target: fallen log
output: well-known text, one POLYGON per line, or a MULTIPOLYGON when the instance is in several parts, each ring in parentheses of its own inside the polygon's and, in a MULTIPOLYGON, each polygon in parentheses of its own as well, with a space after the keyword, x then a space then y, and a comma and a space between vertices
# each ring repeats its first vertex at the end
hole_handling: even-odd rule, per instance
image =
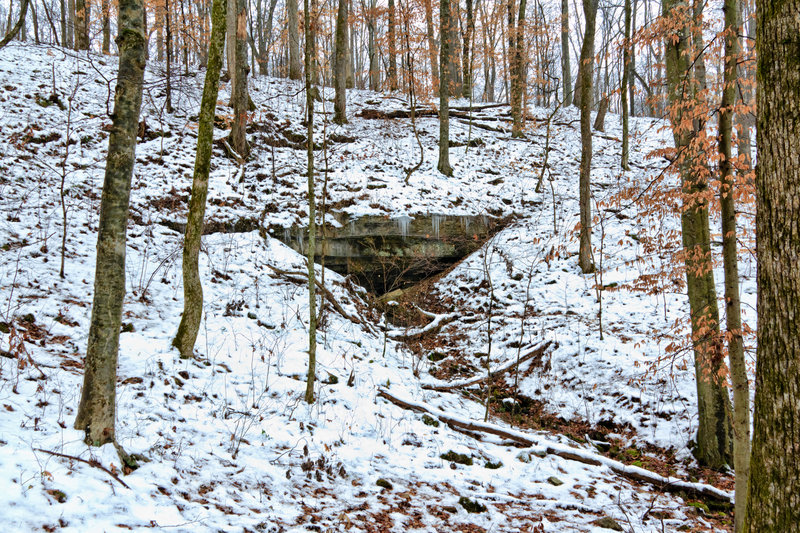
POLYGON ((534 358, 541 357, 551 345, 553 341, 547 341, 540 344, 531 351, 523 356, 518 360, 514 360, 490 372, 486 375, 457 381, 447 382, 434 382, 424 383, 421 385, 423 389, 443 392, 475 385, 496 377, 503 374, 509 370, 534 358))
POLYGON ((537 452, 556 456, 594 466, 605 466, 620 476, 638 482, 648 484, 661 491, 675 493, 684 493, 726 504, 733 504, 733 495, 728 492, 706 484, 685 481, 677 478, 663 476, 640 467, 628 465, 596 453, 554 442, 515 430, 488 423, 459 418, 427 405, 410 399, 404 399, 393 395, 384 388, 379 388, 377 395, 404 409, 428 414, 451 426, 467 431, 487 433, 507 439, 527 447, 535 448, 537 452))

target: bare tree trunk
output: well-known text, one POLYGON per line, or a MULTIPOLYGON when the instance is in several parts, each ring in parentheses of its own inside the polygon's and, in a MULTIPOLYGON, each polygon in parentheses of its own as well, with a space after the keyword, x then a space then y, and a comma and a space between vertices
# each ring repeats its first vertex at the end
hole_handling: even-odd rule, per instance
POLYGON ((65 0, 59 0, 60 12, 60 16, 61 44, 65 47, 69 47, 66 42, 67 36, 67 8, 65 0))
POLYGON ((749 386, 743 347, 738 262, 736 213, 735 214, 734 179, 732 152, 732 122, 736 97, 737 65, 740 55, 738 34, 741 26, 738 19, 739 9, 738 0, 725 0, 723 8, 725 21, 725 60, 723 91, 719 121, 719 138, 721 187, 720 194, 725 285, 726 319, 728 342, 728 349, 734 405, 733 422, 733 455, 735 474, 735 532, 739 533, 743 531, 747 502, 747 487, 749 475, 750 445, 750 419, 749 386))
POLYGON ((235 5, 235 30, 233 47, 229 42, 229 48, 234 48, 234 63, 232 69, 235 73, 232 82, 232 105, 234 112, 234 119, 232 125, 230 137, 232 147, 239 157, 242 165, 249 155, 249 149, 246 137, 247 114, 249 107, 247 84, 249 69, 247 58, 247 0, 231 0, 235 5))
POLYGON ((757 201, 756 218, 758 273, 758 320, 753 443, 751 461, 746 530, 752 532, 800 532, 800 375, 800 270, 797 265, 800 254, 800 122, 797 99, 800 94, 800 72, 797 52, 800 48, 800 2, 796 0, 760 0, 757 4, 756 45, 758 49, 757 138, 756 197, 757 201))
POLYGON ((439 82, 438 78, 439 74, 439 70, 437 56, 437 48, 434 35, 432 0, 424 0, 425 15, 426 23, 426 32, 431 68, 431 81, 432 91, 435 96, 437 94, 439 82))
MULTIPOLYGON (((301 70, 299 44, 298 9, 297 0, 287 0, 287 17, 288 33, 289 65, 289 78, 293 80, 299 80, 301 77, 301 70)), ((305 12, 304 18, 308 16, 308 11, 305 12)))
POLYGON ((509 0, 509 46, 511 77, 511 92, 510 99, 512 119, 512 137, 523 137, 522 131, 524 118, 522 104, 526 83, 525 77, 524 46, 526 0, 520 0, 518 18, 514 24, 514 0, 509 0))
POLYGON ((622 143, 621 166, 623 170, 630 170, 629 161, 629 118, 628 95, 628 88, 630 76, 631 64, 631 0, 625 0, 624 5, 624 34, 622 74, 622 79, 620 88, 622 120, 622 143))
POLYGON ((212 7, 212 31, 209 43, 208 62, 199 117, 196 157, 183 252, 184 310, 176 336, 172 344, 177 347, 182 358, 192 358, 202 318, 203 302, 203 292, 199 272, 198 260, 206 206, 212 149, 214 121, 226 30, 227 0, 214 0, 212 7))
POLYGON ((635 77, 634 75, 636 66, 635 42, 634 44, 633 35, 635 32, 636 24, 637 4, 638 0, 633 0, 632 11, 632 26, 628 34, 628 47, 629 61, 628 72, 629 110, 630 116, 635 116, 635 77))
POLYGON ((347 37, 347 0, 338 0, 338 6, 336 23, 335 46, 334 76, 335 96, 333 121, 338 124, 343 124, 347 123, 346 112, 347 37))
POLYGON ((90 37, 89 33, 90 29, 90 0, 75 0, 75 50, 88 50, 90 45, 90 37))
POLYGON ((314 35, 312 29, 309 5, 310 0, 304 0, 305 12, 304 22, 305 42, 305 85, 307 114, 306 118, 307 128, 307 175, 309 216, 308 223, 308 241, 307 258, 309 301, 309 356, 305 400, 309 404, 315 402, 314 390, 316 359, 316 334, 317 324, 316 301, 315 259, 316 245, 316 213, 313 146, 314 96, 312 91, 314 35))
POLYGON ((102 41, 102 53, 106 55, 110 55, 110 4, 109 0, 101 0, 102 29, 103 40, 102 41))
POLYGON ((172 113, 173 109, 172 102, 171 77, 172 58, 173 50, 172 41, 173 43, 172 34, 170 0, 164 0, 165 10, 164 8, 166 39, 166 100, 165 104, 167 113, 172 113))
POLYGON ((132 174, 133 170, 145 65, 143 19, 143 4, 141 0, 119 0, 118 24, 119 70, 115 92, 115 100, 100 210, 94 295, 81 399, 74 427, 85 432, 87 444, 98 446, 115 441, 115 394, 117 361, 123 302, 125 291, 125 265, 126 235, 132 174))
POLYGON ((570 61, 569 42, 569 7, 568 0, 561 0, 561 59, 563 87, 563 97, 565 104, 570 102, 572 93, 572 85, 570 61))
POLYGON ((389 91, 396 91, 398 87, 397 70, 397 66, 396 25, 396 17, 395 4, 394 0, 388 0, 388 60, 389 64, 388 71, 389 91))
POLYGON ((583 0, 583 6, 585 21, 585 28, 578 75, 580 94, 581 156, 579 188, 580 218, 580 236, 579 265, 583 273, 593 272, 595 268, 592 257, 591 236, 592 225, 590 184, 592 153, 591 113, 595 31, 598 0, 583 0))
POLYGON ((375 91, 379 90, 380 84, 380 67, 378 59, 378 55, 375 42, 376 22, 375 9, 376 11, 376 0, 370 0, 368 20, 367 19, 368 31, 369 79, 369 89, 375 91))
POLYGON ((450 42, 447 37, 450 33, 450 26, 453 22, 451 19, 450 0, 440 0, 440 62, 439 121, 440 125, 439 136, 439 156, 437 168, 441 173, 447 176, 452 176, 453 172, 449 162, 449 90, 447 90, 451 67, 450 54, 450 42))
POLYGON ((473 0, 466 0, 467 14, 466 29, 463 41, 463 58, 462 91, 462 97, 469 100, 472 96, 472 56, 471 51, 475 25, 473 7, 473 0))
POLYGON ((687 104, 698 98, 698 89, 702 83, 702 72, 695 63, 694 70, 691 65, 691 46, 697 43, 696 33, 685 22, 674 20, 674 12, 685 13, 690 7, 685 0, 663 0, 663 13, 667 20, 677 23, 676 35, 665 38, 665 51, 667 86, 674 141, 678 154, 678 161, 684 206, 681 216, 683 249, 692 331, 698 402, 698 433, 694 453, 700 463, 713 468, 721 468, 730 462, 732 450, 730 412, 730 402, 721 377, 724 373, 724 363, 719 332, 719 317, 711 258, 708 201, 705 194, 708 189, 707 166, 704 153, 693 143, 705 128, 698 119, 693 120, 685 114, 687 104), (691 121, 688 128, 685 121, 691 121))

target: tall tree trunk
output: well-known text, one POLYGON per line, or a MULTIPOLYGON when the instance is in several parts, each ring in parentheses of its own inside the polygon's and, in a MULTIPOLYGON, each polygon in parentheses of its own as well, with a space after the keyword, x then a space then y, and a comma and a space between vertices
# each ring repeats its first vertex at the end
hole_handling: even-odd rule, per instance
POLYGON ((376 24, 376 18, 375 14, 376 8, 376 0, 370 0, 369 8, 369 12, 367 20, 368 32, 368 45, 369 67, 369 89, 375 91, 379 90, 380 84, 380 65, 379 65, 377 49, 375 42, 376 24))
POLYGON ((622 121, 622 143, 621 166, 623 170, 630 170, 629 161, 629 119, 628 96, 628 88, 630 76, 631 63, 631 56, 630 52, 631 42, 631 0, 625 0, 624 5, 624 41, 621 88, 620 86, 622 121))
POLYGON ((90 29, 90 0, 75 0, 75 50, 88 50, 90 45, 90 37, 89 33, 90 29))
POLYGON ((713 468, 721 468, 731 460, 732 442, 729 397, 723 383, 724 363, 719 332, 719 317, 711 258, 707 189, 707 162, 704 154, 695 141, 705 127, 699 121, 686 114, 687 103, 697 99, 703 73, 698 68, 696 61, 692 71, 690 52, 693 43, 697 44, 696 34, 690 26, 694 17, 686 17, 691 8, 685 0, 663 0, 663 14, 677 29, 665 38, 665 55, 668 93, 674 141, 678 154, 678 161, 684 205, 681 216, 683 249, 690 309, 698 401, 698 430, 695 453, 699 462, 713 468))
POLYGON ((249 65, 247 59, 247 0, 230 0, 235 4, 234 65, 235 76, 232 81, 232 104, 234 115, 230 137, 232 147, 239 157, 242 165, 249 155, 249 149, 246 137, 247 114, 249 107, 249 101, 247 87, 247 82, 249 71, 249 65))
POLYGON ((343 124, 347 122, 346 113, 346 93, 347 59, 347 0, 338 0, 338 6, 336 23, 335 46, 334 71, 335 100, 334 103, 334 122, 338 124, 343 124))
MULTIPOLYGON (((299 43, 298 8, 297 0, 286 0, 287 10, 288 39, 289 61, 289 79, 296 80, 301 79, 301 69, 299 43)), ((308 17, 308 11, 305 12, 304 19, 308 17)))
POLYGON ((110 4, 109 0, 101 0, 102 28, 102 34, 103 38, 102 43, 102 53, 106 55, 110 55, 110 4))
POLYGON ((398 87, 397 68, 396 24, 396 13, 394 0, 388 0, 388 58, 389 64, 388 71, 389 91, 396 91, 398 87))
POLYGON ((438 90, 439 82, 438 78, 439 74, 439 69, 437 57, 437 48, 434 35, 432 0, 424 0, 425 15, 426 23, 426 34, 431 67, 431 80, 432 92, 435 96, 438 90))
POLYGON ((723 8, 725 21, 725 58, 723 92, 720 108, 719 127, 719 136, 721 187, 720 194, 725 285, 726 319, 731 380, 733 391, 733 455, 735 474, 735 533, 742 533, 747 503, 747 487, 749 475, 750 445, 750 413, 749 386, 743 347, 739 282, 734 176, 732 154, 732 122, 736 100, 737 63, 740 55, 738 34, 740 30, 738 0, 725 0, 723 8))
POLYGON ((753 443, 751 460, 747 518, 747 532, 800 532, 800 388, 800 271, 798 264, 800 249, 800 114, 797 107, 800 94, 800 18, 800 0, 759 0, 757 4, 756 43, 758 54, 757 128, 756 213, 758 276, 758 320, 753 443))
POLYGON ((183 252, 184 310, 173 345, 178 348, 181 358, 192 358, 202 318, 203 302, 203 292, 199 272, 198 260, 206 206, 212 149, 214 121, 226 30, 227 0, 214 0, 212 7, 212 29, 209 43, 208 62, 199 116, 196 157, 183 252))
POLYGON ((94 293, 81 399, 74 427, 85 432, 88 444, 98 446, 115 441, 115 394, 117 361, 123 302, 125 291, 125 263, 126 237, 132 172, 135 160, 135 151, 145 66, 143 19, 144 12, 142 0, 119 0, 118 29, 119 67, 100 211, 94 293))
POLYGON ((471 51, 475 25, 474 21, 473 0, 466 0, 467 13, 466 29, 463 40, 463 52, 462 97, 469 100, 472 96, 472 56, 471 51))
POLYGON ((59 0, 60 10, 60 22, 61 38, 60 36, 62 46, 69 47, 66 42, 67 36, 67 6, 65 0, 59 0))
POLYGON ((307 185, 309 214, 308 225, 308 244, 307 255, 309 306, 309 356, 305 400, 309 404, 314 402, 314 390, 316 359, 316 334, 317 324, 316 301, 315 257, 316 247, 316 213, 313 142, 314 98, 312 89, 313 69, 314 34, 312 29, 309 5, 310 0, 304 0, 305 14, 304 21, 305 43, 305 86, 307 114, 306 118, 307 128, 307 185))
POLYGON ((583 6, 585 21, 584 39, 581 51, 578 77, 580 94, 581 155, 579 192, 580 214, 580 234, 579 265, 583 273, 589 273, 594 271, 594 266, 592 258, 591 237, 592 224, 590 183, 592 152, 591 112, 594 53, 594 45, 598 0, 583 0, 583 6))
POLYGON ((172 43, 173 42, 172 35, 170 0, 164 0, 165 4, 164 14, 165 18, 166 42, 166 113, 173 113, 171 83, 171 72, 173 48, 172 43))
POLYGON ((450 33, 450 26, 453 22, 451 19, 450 0, 440 0, 440 64, 439 119, 439 156, 437 168, 441 173, 447 176, 452 176, 453 172, 449 160, 449 90, 447 90, 451 67, 450 54, 450 41, 447 37, 450 33))
POLYGON ((510 100, 512 119, 512 137, 523 137, 522 131, 524 118, 522 106, 526 83, 525 77, 524 45, 526 0, 520 0, 518 17, 515 25, 513 13, 513 0, 509 4, 509 47, 511 75, 511 91, 510 100))
POLYGON ((635 33, 636 23, 637 6, 638 0, 633 0, 632 11, 632 26, 629 32, 628 41, 628 51, 630 62, 629 60, 628 72, 629 110, 630 116, 635 116, 635 75, 634 77, 636 61, 635 44, 633 38, 633 34, 635 33))
POLYGON ((572 85, 570 61, 569 42, 569 5, 568 0, 561 0, 561 59, 563 91, 563 97, 565 104, 570 102, 572 93, 572 85))

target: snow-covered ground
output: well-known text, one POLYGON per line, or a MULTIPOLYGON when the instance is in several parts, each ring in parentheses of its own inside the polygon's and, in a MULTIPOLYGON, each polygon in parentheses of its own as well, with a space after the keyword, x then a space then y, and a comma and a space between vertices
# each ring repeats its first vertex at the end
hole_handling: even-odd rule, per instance
MULTIPOLYGON (((416 165, 420 154, 409 121, 358 118, 363 109, 388 111, 404 108, 403 98, 354 90, 348 93, 350 125, 317 124, 317 136, 332 139, 316 156, 332 210, 352 215, 479 214, 516 217, 514 222, 448 273, 431 282, 418 304, 458 317, 420 342, 400 343, 401 329, 384 332, 384 319, 365 292, 329 270, 325 282, 349 317, 328 309, 319 337, 317 402, 309 407, 303 400, 307 353, 307 294, 304 286, 276 275, 268 266, 302 273, 305 260, 274 238, 263 238, 257 228, 289 227, 305 218, 305 151, 291 147, 303 136, 301 86, 282 80, 255 78, 250 91, 256 105, 249 137, 255 153, 243 172, 216 147, 206 220, 220 230, 204 237, 201 267, 206 307, 195 360, 182 360, 170 345, 182 310, 179 225, 185 218, 192 173, 202 75, 178 78, 174 115, 163 112, 164 81, 160 71, 148 70, 144 100, 145 136, 137 148, 128 236, 127 285, 119 361, 117 436, 125 449, 150 459, 132 474, 113 478, 120 466, 113 448, 89 449, 72 425, 79 398, 92 295, 97 222, 116 61, 52 48, 11 43, 0 52, 0 414, 0 495, 4 531, 106 531, 150 529, 178 531, 601 531, 604 516, 633 531, 725 528, 729 518, 706 514, 680 497, 624 479, 605 466, 589 465, 552 454, 533 454, 495 436, 477 439, 377 396, 379 389, 465 420, 484 420, 483 389, 476 385, 468 394, 430 390, 444 380, 474 378, 490 368, 502 368, 547 340, 554 349, 519 366, 517 431, 595 454, 590 440, 608 440, 617 459, 689 480, 704 473, 694 467, 687 444, 695 431, 694 375, 688 352, 667 352, 668 344, 685 342, 686 301, 680 285, 667 280, 659 291, 633 291, 626 286, 663 269, 678 241, 674 234, 660 254, 643 251, 638 235, 649 229, 677 230, 677 219, 638 218, 635 209, 611 199, 626 186, 646 184, 666 163, 645 156, 670 141, 659 121, 633 119, 632 172, 619 171, 620 126, 610 114, 605 133, 596 135, 592 182, 600 218, 595 225, 595 258, 603 278, 580 274, 577 264, 577 187, 580 152, 577 111, 568 108, 555 116, 543 193, 534 192, 544 158, 546 109, 532 109, 527 140, 510 140, 502 107, 477 111, 475 125, 455 117, 451 122, 452 141, 481 138, 481 146, 452 148, 453 179, 435 172, 437 121, 429 116, 417 120, 425 161, 405 185, 406 169, 416 165), (59 276, 63 224, 62 189, 67 221, 65 277, 59 276), (469 513, 458 502, 461 496, 485 505, 486 512, 469 513), (462 465, 440 457, 450 451, 471 456, 473 465, 462 465), (602 339, 596 285, 602 285, 602 339), (533 406, 540 406, 544 423, 535 424, 533 406)), ((508 428, 515 376, 510 370, 501 379, 489 421, 508 428)), ((746 318, 754 322, 755 286, 753 264, 741 264, 746 318)), ((715 476, 712 481, 730 490, 730 478, 715 476)), ((220 126, 232 111, 219 106, 220 126)), ((328 100, 316 108, 331 113, 328 100)))

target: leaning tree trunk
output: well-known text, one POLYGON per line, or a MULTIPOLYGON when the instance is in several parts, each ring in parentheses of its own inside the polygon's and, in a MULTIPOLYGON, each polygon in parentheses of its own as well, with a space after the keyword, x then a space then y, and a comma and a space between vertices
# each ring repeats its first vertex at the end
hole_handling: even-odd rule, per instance
MULTIPOLYGON (((29 0, 22 0, 20 8, 20 12, 19 19, 15 26, 9 30, 7 34, 0 42, 0 50, 6 45, 13 39, 14 39, 24 25, 29 2, 29 0)), ((11 6, 9 6, 9 23, 10 21, 10 16, 11 6)))
POLYGON ((581 157, 579 186, 580 220, 580 234, 579 265, 583 273, 589 273, 594 271, 591 243, 591 227, 592 223, 590 189, 590 182, 592 150, 591 112, 594 52, 594 45, 598 0, 583 0, 583 6, 585 18, 585 28, 583 45, 581 51, 578 79, 580 83, 575 92, 580 92, 581 157))
POLYGON ((347 123, 346 112, 347 51, 347 0, 338 0, 338 7, 336 23, 334 67, 334 84, 335 88, 334 111, 334 122, 338 124, 343 124, 347 123))
POLYGON ((439 134, 439 156, 437 168, 441 173, 447 176, 452 176, 453 172, 449 162, 449 97, 448 82, 450 74, 451 63, 449 59, 450 53, 450 43, 447 36, 450 32, 451 19, 450 0, 440 0, 440 60, 439 121, 440 125, 439 134))
MULTIPOLYGON (((305 64, 305 85, 307 116, 307 184, 309 216, 308 221, 308 240, 307 259, 309 302, 309 356, 305 397, 305 401, 310 404, 315 401, 314 392, 316 361, 316 334, 317 326, 315 260, 316 244, 316 207, 315 196, 313 127, 314 117, 314 95, 312 89, 313 74, 312 70, 314 33, 311 26, 310 17, 306 16, 304 20, 305 46, 304 56, 305 64)), ((305 14, 310 13, 309 4, 310 0, 304 0, 305 14)))
POLYGON ((719 118, 719 136, 721 187, 720 194, 725 287, 726 319, 731 380, 733 391, 733 455, 735 474, 735 533, 742 533, 746 511, 750 453, 750 409, 749 386, 743 347, 739 281, 734 176, 732 154, 732 126, 736 97, 737 65, 740 55, 738 34, 740 29, 738 0, 726 0, 723 7, 725 20, 725 55, 723 92, 719 118))
POLYGON ((117 45, 119 49, 119 68, 100 211, 95 278, 95 286, 81 399, 74 427, 85 432, 87 444, 98 446, 115 441, 115 394, 117 361, 123 302, 125 291, 125 265, 126 235, 132 174, 135 158, 136 139, 141 102, 145 62, 145 40, 143 28, 143 0, 120 0, 119 4, 117 45))
POLYGON ((182 358, 188 358, 192 356, 202 317, 203 303, 203 292, 199 274, 198 260, 206 205, 212 148, 214 122, 226 28, 227 0, 214 0, 212 7, 212 30, 209 44, 208 61, 200 110, 195 165, 183 251, 184 309, 178 331, 173 343, 178 349, 182 358))
POLYGON ((249 149, 246 137, 247 114, 249 101, 247 87, 247 82, 249 70, 249 64, 247 60, 247 0, 230 0, 236 5, 235 36, 234 42, 235 50, 234 71, 232 95, 232 104, 234 115, 230 136, 232 148, 237 154, 242 165, 249 155, 249 149))
POLYGON ((759 0, 757 4, 756 45, 758 49, 757 138, 756 196, 757 200, 756 222, 758 274, 758 313, 756 387, 754 414, 754 434, 751 458, 747 518, 749 532, 800 532, 800 380, 800 239, 800 82, 800 0, 759 0))
MULTIPOLYGON (((719 317, 711 258, 709 221, 707 167, 704 152, 692 141, 703 131, 702 123, 686 114, 687 104, 698 98, 698 84, 703 81, 692 76, 691 45, 694 40, 689 20, 679 18, 691 12, 686 0, 663 0, 663 14, 677 29, 665 39, 665 58, 670 114, 675 147, 678 154, 677 164, 680 173, 683 202, 681 217, 683 252, 690 310, 698 402, 698 431, 694 453, 700 463, 713 468, 720 468, 730 463, 732 452, 732 434, 730 418, 730 401, 723 381, 724 363, 719 331, 719 317)), ((693 75, 699 76, 696 66, 693 75)))
MULTIPOLYGON (((289 53, 289 79, 296 80, 301 79, 301 69, 299 43, 298 10, 297 0, 287 0, 288 47, 289 53)), ((306 15, 309 13, 306 10, 306 15)))

